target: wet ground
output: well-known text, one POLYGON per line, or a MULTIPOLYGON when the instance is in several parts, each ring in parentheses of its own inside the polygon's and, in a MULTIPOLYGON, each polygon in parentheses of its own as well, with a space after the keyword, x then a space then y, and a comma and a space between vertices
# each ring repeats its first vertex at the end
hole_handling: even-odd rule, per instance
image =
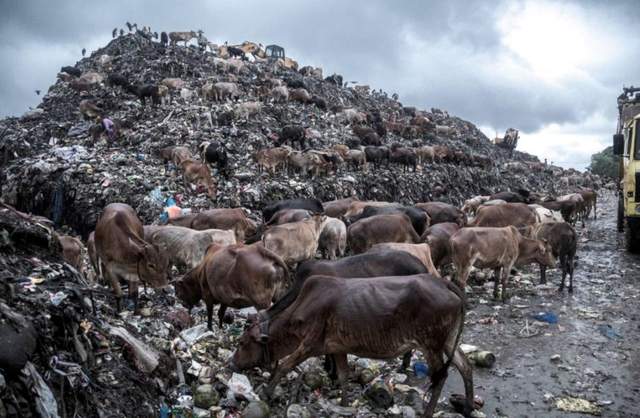
MULTIPOLYGON (((551 270, 549 285, 539 285, 539 273, 535 270, 527 270, 511 282, 511 299, 506 305, 491 299, 492 283, 476 283, 471 300, 471 310, 468 314, 463 342, 495 353, 497 360, 493 368, 474 368, 476 394, 485 400, 483 411, 488 417, 565 417, 590 416, 585 413, 561 411, 557 405, 561 398, 572 397, 589 401, 589 409, 606 417, 640 417, 640 320, 640 257, 624 252, 622 235, 616 232, 614 200, 612 194, 600 198, 597 220, 588 220, 585 228, 578 227, 579 238, 578 257, 574 280, 574 294, 558 293, 560 270, 551 270), (551 312, 557 316, 557 324, 550 324, 534 320, 531 316, 542 312, 551 312)), ((462 392, 462 382, 457 372, 451 371, 444 393, 462 392)))

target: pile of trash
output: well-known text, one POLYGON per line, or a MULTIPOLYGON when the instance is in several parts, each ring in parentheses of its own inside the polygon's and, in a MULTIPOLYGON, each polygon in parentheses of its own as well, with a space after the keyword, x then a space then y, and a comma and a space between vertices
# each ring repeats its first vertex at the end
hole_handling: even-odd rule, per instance
MULTIPOLYGON (((36 110, 0 121, 0 341, 12 341, 13 350, 0 352, 0 416, 158 416, 237 416, 282 416, 377 415, 408 417, 421 413, 426 365, 416 356, 412 373, 395 372, 400 362, 355 361, 361 387, 351 391, 342 407, 319 361, 309 360, 277 387, 270 407, 260 399, 258 387, 269 379, 268 371, 250 382, 246 376, 229 372, 224 367, 242 331, 242 319, 209 332, 202 324, 204 313, 196 309, 194 318, 183 308, 174 305, 175 297, 148 289, 141 293, 143 307, 138 317, 130 311, 116 312, 112 294, 62 261, 61 248, 53 228, 61 227, 87 238, 104 206, 115 201, 131 204, 145 224, 160 222, 167 199, 195 212, 206 208, 244 206, 254 214, 271 200, 313 196, 324 201, 350 196, 407 203, 437 200, 459 204, 467 197, 504 190, 526 189, 556 194, 577 183, 593 187, 599 180, 541 163, 534 156, 497 147, 471 123, 437 109, 422 113, 435 125, 447 128, 422 135, 388 130, 383 143, 407 146, 442 145, 469 155, 480 155, 492 161, 488 167, 452 161, 421 163, 414 172, 395 164, 363 169, 341 164, 333 174, 310 176, 280 170, 273 173, 259 171, 254 155, 257 150, 277 146, 275 139, 284 126, 297 123, 305 127, 310 149, 327 149, 355 138, 350 124, 341 117, 342 109, 356 109, 408 126, 417 109, 402 106, 396 97, 360 86, 347 87, 335 82, 337 75, 323 79, 320 71, 296 71, 263 59, 229 66, 228 61, 194 47, 166 47, 137 33, 118 37, 74 66, 83 74, 93 74, 94 83, 80 87, 64 74, 49 90, 36 110), (221 143, 229 156, 228 170, 212 172, 218 183, 216 199, 195 191, 185 184, 174 166, 163 162, 158 150, 171 145, 187 146, 197 157, 199 145, 205 141, 221 143), (180 87, 169 92, 172 102, 146 106, 124 89, 105 82, 110 74, 119 74, 133 83, 157 83, 166 78, 180 78, 180 87), (319 99, 313 103, 261 101, 258 112, 243 112, 242 103, 259 100, 260 89, 268 77, 303 87, 319 99), (241 89, 239 101, 210 102, 202 97, 201 88, 208 81, 234 81, 241 89), (84 119, 78 108, 83 100, 92 100, 118 129, 114 137, 96 132, 96 121, 84 119)), ((239 311, 236 316, 245 317, 250 313, 239 311)))
POLYGON ((416 172, 405 172, 401 166, 393 165, 364 170, 342 165, 334 175, 309 177, 280 171, 274 174, 260 173, 252 155, 258 150, 275 146, 274 139, 284 125, 299 124, 307 128, 308 146, 314 149, 325 149, 355 138, 350 125, 340 117, 339 109, 357 109, 364 112, 379 112, 383 119, 407 125, 416 109, 406 107, 383 92, 355 87, 343 87, 315 76, 305 76, 294 70, 274 65, 271 61, 257 62, 238 61, 243 67, 235 72, 220 65, 223 60, 193 47, 165 47, 135 33, 115 38, 105 47, 78 62, 75 67, 95 81, 86 91, 79 91, 64 76, 51 86, 38 108, 18 118, 0 120, 2 182, 1 199, 21 210, 49 217, 57 225, 67 225, 85 238, 94 227, 101 209, 110 202, 125 202, 135 208, 145 222, 154 222, 162 211, 161 199, 152 198, 154 193, 164 198, 179 195, 182 206, 197 210, 202 208, 243 206, 251 210, 258 209, 267 202, 284 198, 310 196, 328 200, 355 195, 362 199, 393 200, 404 203, 435 200, 459 203, 470 196, 512 189, 560 192, 558 178, 576 175, 558 167, 542 166, 535 157, 494 146, 474 125, 435 108, 424 113, 434 125, 447 127, 447 134, 428 133, 422 136, 403 132, 404 137, 389 130, 384 141, 386 145, 398 143, 404 146, 443 145, 466 153, 488 157, 493 164, 488 168, 448 162, 422 164, 416 172), (198 145, 205 140, 222 143, 229 156, 229 174, 225 177, 214 171, 218 184, 217 201, 186 189, 174 167, 164 167, 157 153, 160 148, 171 145, 186 145, 197 155, 198 145), (312 95, 323 99, 327 109, 294 101, 276 103, 270 100, 262 103, 258 112, 250 114, 242 111, 242 103, 258 100, 259 91, 266 76, 307 88, 312 95), (132 83, 157 83, 166 78, 180 79, 182 88, 170 91, 171 103, 158 106, 142 105, 136 97, 106 81, 109 74, 121 75, 132 83), (117 138, 92 135, 95 123, 83 119, 78 106, 85 99, 93 100, 118 128, 117 138), (209 81, 234 81, 241 89, 239 102, 208 102, 197 92, 209 81), (540 170, 528 170, 535 163, 540 170))

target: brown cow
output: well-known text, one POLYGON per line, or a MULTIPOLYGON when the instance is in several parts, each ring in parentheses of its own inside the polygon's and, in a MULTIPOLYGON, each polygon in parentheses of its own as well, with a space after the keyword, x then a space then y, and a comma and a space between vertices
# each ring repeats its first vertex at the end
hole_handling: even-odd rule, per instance
POLYGON ((210 169, 208 165, 192 159, 188 159, 181 162, 180 166, 183 171, 183 179, 185 188, 189 189, 189 184, 193 184, 197 186, 197 191, 206 190, 208 195, 212 198, 215 199, 217 191, 216 188, 216 183, 212 177, 210 169))
POLYGON ((420 243, 420 238, 415 231, 408 216, 400 213, 393 214, 377 215, 359 220, 349 226, 347 232, 348 240, 348 244, 354 254, 358 254, 367 251, 373 244, 391 242, 404 243, 420 243))
POLYGON ((195 214, 190 214, 169 220, 169 224, 181 226, 197 230, 213 229, 234 230, 238 242, 244 242, 247 237, 256 233, 257 229, 256 223, 248 217, 242 208, 219 208, 206 210, 195 214))
POLYGON ((313 276, 305 282, 295 302, 265 323, 259 317, 244 333, 230 362, 230 369, 237 371, 259 366, 268 368, 281 360, 265 392, 269 396, 281 378, 296 366, 308 358, 327 354, 335 358, 340 384, 344 387, 349 371, 346 355, 351 354, 367 358, 388 359, 396 357, 414 348, 420 349, 431 369, 431 398, 425 409, 425 416, 432 416, 446 378, 449 365, 453 362, 463 376, 466 396, 464 410, 468 417, 473 408, 473 390, 472 369, 459 347, 465 314, 465 296, 453 283, 425 274, 411 276, 388 276, 369 278, 345 278, 326 276, 313 276))
POLYGON ((597 193, 593 189, 587 188, 582 188, 578 193, 583 197, 584 205, 584 218, 588 218, 590 214, 593 208, 594 219, 597 219, 596 207, 597 201, 597 193))
POLYGON ((414 206, 424 211, 431 217, 431 225, 446 222, 453 222, 462 227, 466 224, 466 216, 462 211, 453 205, 442 202, 428 202, 424 203, 419 203, 414 206))
POLYGON ((534 225, 537 221, 537 216, 534 209, 523 203, 507 203, 494 206, 482 206, 478 208, 476 216, 470 224, 471 226, 486 227, 504 227, 512 225, 516 227, 525 227, 529 225, 534 225))
POLYGON ((323 215, 316 215, 305 220, 273 226, 264 233, 262 240, 264 247, 279 255, 286 264, 291 265, 314 257, 318 248, 319 238, 327 217, 323 215))
POLYGON ((339 199, 322 203, 325 214, 330 217, 339 218, 343 216, 347 212, 352 202, 359 201, 357 197, 351 197, 347 198, 339 199))
POLYGON ((100 263, 103 275, 111 284, 117 299, 117 308, 121 310, 122 291, 120 285, 120 280, 129 281, 129 294, 137 311, 139 281, 150 284, 154 288, 167 286, 168 270, 168 258, 159 248, 143 240, 144 234, 143 225, 133 209, 128 205, 121 203, 113 203, 106 206, 96 225, 95 236, 96 253, 100 263))
POLYGON ((77 238, 71 236, 65 235, 58 235, 58 238, 62 246, 63 252, 63 259, 69 264, 75 268, 78 272, 83 273, 82 254, 84 246, 81 241, 77 238))
POLYGON ((203 298, 207 307, 208 328, 212 329, 212 317, 214 304, 221 304, 218 311, 219 325, 222 326, 222 321, 227 307, 242 308, 253 306, 259 309, 266 309, 284 288, 288 277, 288 269, 280 257, 258 243, 246 246, 242 245, 223 246, 215 244, 209 247, 202 262, 175 283, 176 297, 190 310, 203 298))
POLYGON ((416 244, 402 243, 380 243, 372 246, 368 252, 373 252, 391 250, 403 251, 412 255, 422 262, 429 273, 437 277, 441 276, 435 267, 433 262, 429 245, 425 243, 416 244))
POLYGON ((498 299, 498 288, 501 276, 502 288, 502 302, 506 301, 507 281, 512 267, 525 265, 534 262, 551 267, 555 264, 551 248, 547 242, 526 238, 514 226, 498 227, 474 227, 464 228, 455 233, 451 238, 451 246, 452 258, 456 271, 458 285, 464 290, 471 267, 492 268, 495 274, 494 298, 498 299))
POLYGON ((355 200, 350 203, 348 208, 343 215, 344 219, 356 216, 361 214, 366 206, 378 207, 389 206, 393 206, 398 204, 396 203, 387 202, 381 201, 363 201, 355 200))
MULTIPOLYGON (((569 224, 565 222, 542 223, 529 228, 526 232, 529 237, 541 240, 546 240, 550 246, 554 257, 559 260, 562 277, 561 283, 559 287, 559 291, 563 291, 565 284, 566 275, 569 274, 569 285, 568 292, 573 293, 573 284, 574 262, 577 246, 577 235, 574 228, 569 224)), ((540 265, 540 283, 546 283, 546 265, 540 265)))
POLYGON ((260 170, 266 169, 268 171, 273 175, 279 166, 286 166, 288 161, 288 157, 292 150, 288 147, 276 147, 269 149, 265 149, 257 151, 254 156, 260 170))
POLYGON ((454 234, 461 228, 457 223, 449 222, 444 222, 428 227, 423 234, 421 238, 425 243, 429 244, 432 259, 435 266, 439 268, 451 263, 450 237, 454 234))
POLYGON ((186 147, 182 146, 170 146, 160 149, 160 156, 165 162, 171 161, 177 166, 181 166, 182 162, 193 158, 190 150, 186 147))

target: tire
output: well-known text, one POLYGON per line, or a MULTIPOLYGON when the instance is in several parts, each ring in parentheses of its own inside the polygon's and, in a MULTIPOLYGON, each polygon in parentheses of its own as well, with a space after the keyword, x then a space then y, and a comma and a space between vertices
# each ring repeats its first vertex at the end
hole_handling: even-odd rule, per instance
POLYGON ((623 232, 624 230, 624 209, 623 200, 622 196, 619 196, 618 200, 617 221, 617 226, 618 232, 623 232))
POLYGON ((625 243, 627 251, 636 254, 640 253, 640 218, 629 217, 626 219, 625 236, 625 243))

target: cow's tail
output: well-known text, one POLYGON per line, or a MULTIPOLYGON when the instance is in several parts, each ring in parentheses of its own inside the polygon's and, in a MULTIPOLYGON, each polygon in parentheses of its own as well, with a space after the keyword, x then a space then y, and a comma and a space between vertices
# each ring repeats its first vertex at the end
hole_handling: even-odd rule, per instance
POLYGON ((460 315, 460 319, 456 336, 452 347, 450 353, 447 353, 447 359, 442 370, 442 373, 446 373, 453 360, 455 354, 460 344, 463 331, 466 314, 466 297, 464 289, 460 289, 456 284, 450 281, 447 281, 447 285, 449 289, 453 292, 460 298, 461 302, 460 315))

